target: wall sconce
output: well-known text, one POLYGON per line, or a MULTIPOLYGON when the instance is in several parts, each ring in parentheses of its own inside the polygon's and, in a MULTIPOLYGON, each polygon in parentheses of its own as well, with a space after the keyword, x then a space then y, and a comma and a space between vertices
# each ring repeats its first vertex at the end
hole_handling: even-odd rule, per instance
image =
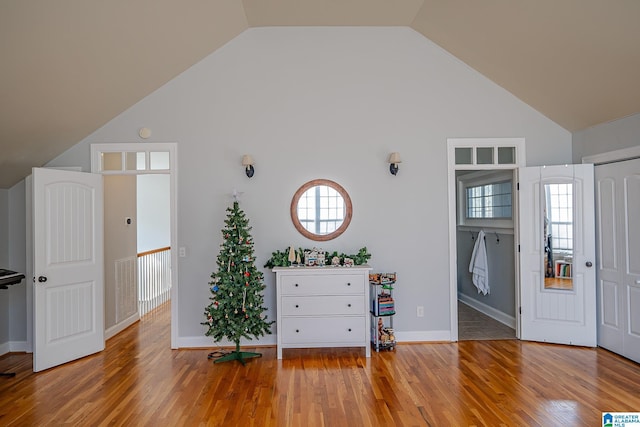
POLYGON ((398 164, 402 162, 400 158, 400 154, 398 152, 394 152, 390 154, 389 159, 390 167, 389 165, 389 170, 391 174, 395 176, 398 172, 399 169, 398 164))
POLYGON ((248 178, 254 177, 253 176, 255 171, 253 165, 254 161, 251 155, 246 155, 245 153, 242 158, 242 164, 245 168, 245 172, 248 178))

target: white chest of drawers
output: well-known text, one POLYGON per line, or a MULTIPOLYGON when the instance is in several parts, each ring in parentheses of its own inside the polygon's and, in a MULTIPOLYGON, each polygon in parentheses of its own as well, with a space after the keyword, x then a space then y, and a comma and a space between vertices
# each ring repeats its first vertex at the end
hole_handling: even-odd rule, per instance
POLYGON ((371 268, 366 265, 351 267, 277 267, 273 269, 276 275, 277 297, 277 358, 282 359, 282 348, 343 347, 365 347, 366 357, 370 357, 370 330, 368 274, 371 268))

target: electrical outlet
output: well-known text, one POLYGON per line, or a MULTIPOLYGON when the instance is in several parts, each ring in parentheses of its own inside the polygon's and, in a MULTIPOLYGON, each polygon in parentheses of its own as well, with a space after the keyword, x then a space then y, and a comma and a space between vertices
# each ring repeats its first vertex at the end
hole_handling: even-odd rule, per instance
POLYGON ((424 317, 424 307, 422 306, 417 306, 417 308, 416 313, 417 317, 424 317))
POLYGON ((184 247, 179 247, 179 257, 186 257, 186 248, 184 247))

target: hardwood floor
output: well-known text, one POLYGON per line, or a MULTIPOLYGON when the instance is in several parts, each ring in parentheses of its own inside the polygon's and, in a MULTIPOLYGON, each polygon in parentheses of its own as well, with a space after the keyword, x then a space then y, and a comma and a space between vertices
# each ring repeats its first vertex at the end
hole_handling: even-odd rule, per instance
POLYGON ((13 354, 0 357, 0 372, 15 371, 16 378, 0 378, 0 426, 68 425, 91 426, 121 425, 134 426, 222 425, 233 426, 522 426, 601 426, 601 411, 640 411, 640 365, 603 350, 523 342, 512 340, 398 345, 394 351, 375 353, 367 360, 362 349, 285 350, 285 360, 276 360, 276 348, 242 347, 264 353, 262 358, 249 360, 246 367, 237 362, 215 364, 206 357, 212 349, 170 350, 169 309, 168 304, 109 341, 104 352, 38 374, 32 373, 31 355, 13 354))

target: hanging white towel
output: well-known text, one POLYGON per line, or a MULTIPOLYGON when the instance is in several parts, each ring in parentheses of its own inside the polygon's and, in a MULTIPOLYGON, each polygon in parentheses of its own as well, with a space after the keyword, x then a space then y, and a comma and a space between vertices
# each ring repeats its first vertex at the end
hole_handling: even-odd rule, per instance
POLYGON ((469 272, 472 273, 472 282, 478 290, 478 292, 486 295, 490 292, 488 281, 488 270, 485 237, 485 233, 481 230, 478 234, 473 250, 469 267, 469 272))

